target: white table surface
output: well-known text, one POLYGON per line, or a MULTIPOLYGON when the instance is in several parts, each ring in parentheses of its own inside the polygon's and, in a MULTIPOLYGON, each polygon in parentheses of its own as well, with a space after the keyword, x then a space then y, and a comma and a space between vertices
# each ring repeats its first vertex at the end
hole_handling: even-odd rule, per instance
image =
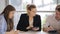
POLYGON ((33 31, 23 32, 22 31, 18 34, 49 34, 47 33, 42 31, 38 32, 31 32, 33 31))

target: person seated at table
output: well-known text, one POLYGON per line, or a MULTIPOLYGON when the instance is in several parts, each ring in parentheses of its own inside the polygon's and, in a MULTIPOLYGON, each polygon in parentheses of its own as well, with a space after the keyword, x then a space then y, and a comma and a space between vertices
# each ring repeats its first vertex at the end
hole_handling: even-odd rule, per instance
POLYGON ((56 32, 60 33, 60 5, 57 5, 56 9, 55 10, 55 14, 51 15, 46 18, 46 22, 43 27, 43 29, 45 32, 49 32, 54 33, 52 32, 58 33, 56 32))
POLYGON ((21 15, 20 19, 17 26, 17 30, 22 31, 26 31, 30 30, 35 31, 41 31, 41 19, 40 15, 36 14, 37 8, 36 10, 36 6, 31 4, 32 5, 27 5, 27 13, 21 15))
POLYGON ((9 5, 8 4, 0 15, 0 34, 8 34, 8 32, 11 32, 9 34, 13 34, 14 32, 13 25, 14 25, 13 21, 13 17, 15 12, 15 8, 13 6, 9 5))

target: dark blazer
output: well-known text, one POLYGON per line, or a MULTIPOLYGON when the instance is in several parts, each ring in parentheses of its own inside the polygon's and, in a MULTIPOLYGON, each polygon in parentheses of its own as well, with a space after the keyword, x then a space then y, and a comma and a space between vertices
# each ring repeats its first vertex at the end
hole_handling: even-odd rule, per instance
MULTIPOLYGON (((17 26, 17 30, 24 31, 29 31, 26 29, 29 25, 29 16, 26 14, 22 14, 20 18, 19 22, 17 26)), ((37 31, 41 31, 41 17, 39 15, 35 15, 33 19, 33 26, 35 27, 39 27, 39 30, 37 31)))

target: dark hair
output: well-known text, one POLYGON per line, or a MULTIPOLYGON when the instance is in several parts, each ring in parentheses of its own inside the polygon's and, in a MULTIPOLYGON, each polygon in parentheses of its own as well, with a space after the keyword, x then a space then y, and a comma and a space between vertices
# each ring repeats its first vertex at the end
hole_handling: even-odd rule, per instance
POLYGON ((4 10, 1 14, 4 14, 4 18, 6 19, 7 25, 7 31, 11 31, 13 28, 13 19, 9 19, 8 17, 10 12, 15 10, 15 8, 13 6, 9 5, 7 6, 6 6, 4 10))
POLYGON ((60 5, 57 5, 56 10, 58 10, 60 13, 60 5))
POLYGON ((36 8, 36 6, 34 5, 30 5, 26 8, 31 11, 32 8, 36 8))

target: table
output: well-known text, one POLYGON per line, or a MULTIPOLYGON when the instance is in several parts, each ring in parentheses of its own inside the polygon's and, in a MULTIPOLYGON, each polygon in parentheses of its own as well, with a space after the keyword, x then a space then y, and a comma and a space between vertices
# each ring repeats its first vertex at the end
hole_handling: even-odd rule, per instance
POLYGON ((27 32, 22 32, 22 31, 18 34, 49 34, 47 33, 42 31, 38 32, 29 31, 27 32))

